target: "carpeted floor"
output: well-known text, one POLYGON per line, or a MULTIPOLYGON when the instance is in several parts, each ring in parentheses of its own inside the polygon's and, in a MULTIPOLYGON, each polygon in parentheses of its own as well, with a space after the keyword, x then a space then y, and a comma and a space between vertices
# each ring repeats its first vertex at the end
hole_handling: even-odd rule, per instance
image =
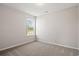
POLYGON ((31 42, 33 43, 23 45, 23 46, 18 47, 14 48, 4 51, 0 52, 0 55, 3 56, 77 56, 78 52, 77 50, 63 47, 55 45, 48 44, 41 42, 31 42))

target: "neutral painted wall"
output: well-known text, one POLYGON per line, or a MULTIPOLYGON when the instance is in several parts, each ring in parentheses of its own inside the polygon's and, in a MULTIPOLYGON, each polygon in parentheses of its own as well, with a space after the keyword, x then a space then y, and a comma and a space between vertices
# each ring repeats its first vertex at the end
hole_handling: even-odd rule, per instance
POLYGON ((1 5, 0 6, 0 50, 3 49, 14 46, 24 43, 26 43, 34 40, 35 39, 30 39, 27 37, 26 36, 26 29, 25 22, 28 16, 29 17, 34 17, 28 14, 17 10, 7 6, 1 5))
POLYGON ((37 37, 39 40, 40 41, 47 42, 45 43, 55 44, 62 45, 66 47, 75 48, 77 48, 77 7, 72 7, 62 10, 52 13, 46 14, 47 15, 42 15, 37 17, 37 37))
POLYGON ((79 4, 78 7, 78 42, 77 40, 78 46, 78 50, 79 48, 79 4))

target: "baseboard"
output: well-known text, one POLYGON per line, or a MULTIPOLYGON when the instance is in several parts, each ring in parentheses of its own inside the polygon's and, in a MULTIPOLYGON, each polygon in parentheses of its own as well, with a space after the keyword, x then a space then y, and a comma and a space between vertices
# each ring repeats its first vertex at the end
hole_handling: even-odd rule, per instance
MULTIPOLYGON (((29 44, 33 42, 37 42, 34 40, 33 41, 27 42, 25 42, 18 44, 11 46, 4 48, 0 49, 0 51, 2 51, 13 48, 26 44, 29 44)), ((48 42, 38 40, 38 41, 43 43, 52 45, 52 44, 65 47, 68 48, 79 50, 79 48, 77 48, 73 47, 60 44, 52 43, 48 43, 50 42, 46 43, 48 42)))
POLYGON ((79 48, 77 48, 73 47, 60 44, 55 43, 51 43, 43 41, 37 40, 40 42, 41 42, 52 45, 52 44, 55 45, 56 45, 68 48, 79 50, 79 48))
POLYGON ((65 45, 53 43, 54 44, 60 46, 62 46, 68 48, 79 50, 78 48, 73 47, 65 45))
POLYGON ((8 50, 9 49, 13 48, 24 45, 24 44, 28 44, 34 42, 34 40, 32 41, 26 42, 22 42, 22 43, 11 46, 4 48, 0 49, 0 51, 8 50))

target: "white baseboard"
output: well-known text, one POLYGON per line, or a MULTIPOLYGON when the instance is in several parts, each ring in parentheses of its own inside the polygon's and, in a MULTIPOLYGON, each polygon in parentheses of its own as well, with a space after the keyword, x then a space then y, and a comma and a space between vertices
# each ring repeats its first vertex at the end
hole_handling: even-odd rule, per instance
MULTIPOLYGON (((36 41, 33 41, 35 40, 29 42, 25 42, 18 44, 8 47, 0 49, 0 51, 6 50, 12 48, 16 47, 26 44, 28 44, 36 41)), ((60 44, 52 43, 39 40, 38 41, 48 44, 51 44, 52 46, 52 44, 65 47, 67 48, 71 48, 74 49, 79 50, 79 48, 77 48, 73 47, 60 44)))
POLYGON ((34 42, 34 39, 33 41, 25 42, 24 42, 14 45, 4 48, 0 49, 0 51, 2 51, 12 48, 17 47, 22 45, 27 44, 34 42))
POLYGON ((79 50, 79 48, 77 48, 65 45, 54 43, 47 42, 39 40, 38 41, 48 44, 49 44, 53 45, 51 44, 61 46, 68 48, 79 50))

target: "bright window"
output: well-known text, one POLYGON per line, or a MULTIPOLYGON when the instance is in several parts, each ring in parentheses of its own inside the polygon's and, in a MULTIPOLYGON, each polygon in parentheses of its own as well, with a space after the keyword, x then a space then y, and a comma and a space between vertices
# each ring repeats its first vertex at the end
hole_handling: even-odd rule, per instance
POLYGON ((26 30, 27 36, 31 36, 35 35, 35 19, 33 18, 27 18, 26 25, 27 30, 26 28, 26 30))

